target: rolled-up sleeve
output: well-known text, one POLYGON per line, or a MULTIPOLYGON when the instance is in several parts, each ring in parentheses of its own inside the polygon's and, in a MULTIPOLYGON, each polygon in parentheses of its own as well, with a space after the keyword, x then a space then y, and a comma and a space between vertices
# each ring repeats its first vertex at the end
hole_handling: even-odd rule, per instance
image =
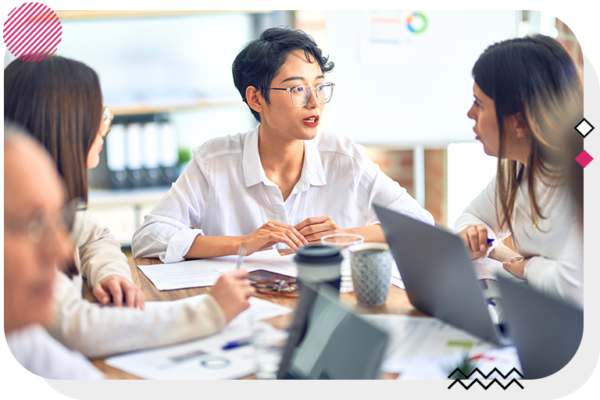
POLYGON ((158 257, 165 263, 182 261, 198 235, 205 235, 200 226, 205 207, 205 200, 209 195, 209 184, 200 166, 199 159, 195 156, 188 164, 181 175, 171 188, 152 210, 149 215, 145 216, 143 224, 134 233, 132 241, 132 251, 135 257, 158 257))

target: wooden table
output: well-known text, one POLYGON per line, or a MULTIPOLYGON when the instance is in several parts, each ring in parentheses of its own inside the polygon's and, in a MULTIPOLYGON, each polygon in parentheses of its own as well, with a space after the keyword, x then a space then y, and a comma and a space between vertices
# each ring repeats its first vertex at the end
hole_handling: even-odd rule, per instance
MULTIPOLYGON (((146 301, 168 301, 181 299, 202 294, 210 293, 211 287, 206 287, 164 291, 159 291, 147 277, 138 269, 136 265, 145 265, 162 264, 159 259, 128 259, 134 283, 142 289, 146 297, 146 301)), ((340 294, 340 302, 358 314, 394 314, 418 316, 426 315, 416 310, 410 303, 405 291, 391 284, 386 303, 381 307, 362 307, 357 304, 356 298, 353 292, 340 294)), ((103 359, 90 360, 96 367, 112 379, 141 379, 133 375, 107 365, 103 359)), ((288 298, 259 294, 255 294, 256 297, 276 303, 289 308, 295 309, 297 302, 297 298, 288 298)), ((293 312, 285 315, 266 320, 278 329, 284 329, 292 322, 293 312)), ((97 302, 87 284, 84 284, 83 297, 92 302, 97 302)), ((396 379, 398 374, 382 373, 382 379, 396 379)), ((243 379, 254 379, 253 375, 243 379)))

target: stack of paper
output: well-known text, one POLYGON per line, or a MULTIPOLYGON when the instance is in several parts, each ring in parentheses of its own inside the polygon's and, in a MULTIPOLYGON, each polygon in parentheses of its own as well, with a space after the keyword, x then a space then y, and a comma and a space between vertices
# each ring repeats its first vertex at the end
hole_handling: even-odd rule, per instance
MULTIPOLYGON (((237 256, 227 256, 210 259, 204 259, 153 265, 138 265, 138 267, 159 290, 170 290, 197 287, 213 286, 222 273, 234 270, 236 266, 237 256)), ((244 258, 243 267, 250 272, 261 269, 293 277, 297 277, 297 269, 293 261, 294 255, 281 256, 277 250, 272 249, 267 251, 257 252, 244 258)))
MULTIPOLYGON (((257 326, 262 325, 268 329, 274 329, 271 325, 259 321, 290 313, 291 309, 257 298, 250 298, 250 308, 239 315, 222 331, 208 337, 176 345, 126 354, 108 358, 105 362, 111 366, 125 371, 142 378, 162 380, 175 379, 235 379, 252 374, 255 370, 254 352, 252 344, 228 350, 221 349, 225 344, 250 338, 257 326)), ((146 308, 170 306, 175 302, 146 302, 146 308)), ((200 302, 206 295, 202 295, 175 301, 176 302, 200 302)))
MULTIPOLYGON (((399 379, 448 379, 448 375, 454 370, 464 356, 475 357, 476 366, 487 374, 495 367, 502 372, 507 372, 514 368, 520 369, 520 364, 514 347, 510 348, 499 349, 494 345, 432 317, 416 317, 400 315, 362 315, 366 320, 390 334, 390 340, 384 358, 381 369, 386 372, 400 373, 399 379)), ((500 376, 494 374, 489 379, 500 376)))

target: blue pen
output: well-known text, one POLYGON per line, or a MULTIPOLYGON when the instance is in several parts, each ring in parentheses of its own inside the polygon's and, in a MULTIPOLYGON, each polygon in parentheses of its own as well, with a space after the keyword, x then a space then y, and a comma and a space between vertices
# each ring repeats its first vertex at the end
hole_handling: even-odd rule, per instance
POLYGON ((491 238, 487 238, 487 242, 488 244, 493 242, 495 239, 491 238))
POLYGON ((237 341, 233 341, 229 342, 222 346, 222 350, 229 350, 248 345, 252 344, 251 343, 251 339, 247 338, 249 339, 242 339, 237 341))

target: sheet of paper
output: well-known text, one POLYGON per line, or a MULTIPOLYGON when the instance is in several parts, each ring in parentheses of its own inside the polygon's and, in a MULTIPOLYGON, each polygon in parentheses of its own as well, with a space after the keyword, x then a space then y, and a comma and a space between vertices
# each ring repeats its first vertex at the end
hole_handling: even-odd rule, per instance
POLYGON ((485 259, 474 261, 473 263, 476 275, 478 279, 496 279, 497 271, 503 270, 502 263, 498 261, 487 258, 483 258, 485 259))
POLYGON ((391 284, 401 289, 405 289, 405 287, 396 264, 394 263, 392 270, 391 284))
MULTIPOLYGON (((152 265, 138 265, 138 267, 155 286, 159 290, 170 290, 196 287, 213 286, 221 274, 228 271, 234 270, 236 266, 237 256, 226 256, 217 258, 185 261, 181 262, 152 265)), ((263 269, 291 276, 297 276, 297 270, 293 260, 293 255, 285 256, 280 256, 277 250, 273 249, 261 252, 257 252, 244 258, 243 267, 249 271, 263 269)))
POLYGON ((423 373, 433 379, 439 378, 439 371, 430 367, 435 364, 438 370, 445 372, 449 367, 452 371, 457 364, 458 358, 465 354, 483 353, 496 347, 492 344, 484 341, 466 332, 445 323, 436 318, 428 317, 418 317, 399 315, 363 315, 367 320, 390 334, 390 340, 384 358, 381 369, 386 372, 392 372, 417 376, 421 376, 417 369, 421 370, 424 366, 429 365, 426 369, 432 370, 423 373))
MULTIPOLYGON (((171 346, 135 352, 108 358, 106 364, 146 379, 168 380, 173 379, 235 379, 254 373, 255 369, 254 352, 251 345, 229 350, 222 350, 222 346, 232 341, 250 338, 253 330, 257 325, 264 324, 265 329, 274 329, 271 325, 259 321, 291 312, 291 309, 261 299, 250 298, 251 307, 237 317, 222 331, 208 337, 171 346)), ((193 302, 201 301, 206 295, 169 302, 147 302, 145 307, 165 307, 170 306, 174 303, 193 302)))

